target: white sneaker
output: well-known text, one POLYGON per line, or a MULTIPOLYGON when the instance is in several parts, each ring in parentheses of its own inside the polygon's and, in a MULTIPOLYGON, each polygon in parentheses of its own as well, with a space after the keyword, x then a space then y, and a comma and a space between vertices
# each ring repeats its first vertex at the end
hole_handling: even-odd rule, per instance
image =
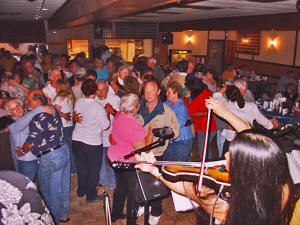
MULTIPOLYGON (((145 207, 144 206, 140 206, 137 213, 137 217, 139 217, 143 215, 145 210, 145 207)), ((149 212, 151 212, 151 205, 149 208, 149 212)))
POLYGON ((161 216, 156 217, 151 215, 150 214, 149 220, 149 224, 152 225, 157 225, 159 221, 161 216))

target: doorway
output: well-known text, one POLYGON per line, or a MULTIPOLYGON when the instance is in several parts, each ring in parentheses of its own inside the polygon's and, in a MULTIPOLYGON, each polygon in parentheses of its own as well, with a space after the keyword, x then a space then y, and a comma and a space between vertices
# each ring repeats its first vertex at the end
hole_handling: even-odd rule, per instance
POLYGON ((216 71, 218 78, 218 80, 222 80, 220 79, 224 68, 224 45, 225 41, 223 40, 209 40, 208 53, 208 64, 212 65, 212 66, 216 71))
POLYGON ((68 40, 67 43, 68 43, 67 48, 68 57, 69 55, 71 60, 72 59, 75 58, 75 57, 78 53, 83 52, 85 53, 87 60, 89 57, 89 44, 88 40, 68 40))

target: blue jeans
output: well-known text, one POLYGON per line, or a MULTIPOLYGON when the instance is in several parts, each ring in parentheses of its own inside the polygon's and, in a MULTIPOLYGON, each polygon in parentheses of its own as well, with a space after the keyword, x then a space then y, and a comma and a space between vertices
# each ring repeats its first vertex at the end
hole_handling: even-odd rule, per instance
POLYGON ((16 172, 19 172, 18 163, 17 156, 16 152, 15 145, 11 136, 10 134, 9 136, 11 148, 11 152, 13 164, 16 172))
POLYGON ((190 139, 177 141, 169 142, 168 146, 165 152, 164 151, 163 160, 166 161, 180 161, 187 162, 192 151, 193 142, 193 138, 190 139))
POLYGON ((99 172, 101 167, 102 153, 102 145, 89 145, 82 142, 73 140, 73 152, 74 154, 78 177, 78 186, 77 195, 82 198, 86 194, 86 201, 94 200, 97 196, 97 192, 96 187, 99 182, 99 172))
MULTIPOLYGON (((200 161, 202 158, 202 152, 205 139, 205 133, 200 130, 197 132, 198 140, 198 148, 200 157, 200 161)), ((217 132, 215 130, 214 132, 210 132, 208 138, 207 148, 206 155, 206 159, 210 160, 212 159, 212 155, 210 147, 210 145, 213 139, 217 132)))
POLYGON ((18 164, 19 172, 20 173, 27 177, 32 181, 33 181, 37 173, 38 169, 38 160, 36 159, 37 160, 28 161, 18 160, 18 164))
POLYGON ((112 167, 110 162, 107 158, 107 153, 108 147, 103 147, 102 160, 102 162, 100 172, 100 176, 99 183, 103 185, 108 185, 109 187, 109 189, 114 189, 116 188, 116 184, 115 175, 112 167))
POLYGON ((74 128, 74 126, 69 126, 71 127, 65 127, 63 128, 65 140, 66 140, 66 144, 68 145, 70 154, 70 169, 72 174, 76 174, 77 172, 76 168, 75 161, 72 149, 72 135, 74 128))
POLYGON ((54 151, 49 153, 42 156, 38 159, 39 163, 38 174, 39 187, 42 195, 50 211, 56 222, 57 222, 59 217, 60 218, 67 216, 69 212, 69 204, 70 182, 70 155, 68 147, 65 143, 63 146, 59 148, 54 151))
POLYGON ((225 137, 220 133, 222 132, 218 130, 217 133, 217 144, 218 148, 219 158, 221 158, 223 150, 223 146, 225 141, 225 137))

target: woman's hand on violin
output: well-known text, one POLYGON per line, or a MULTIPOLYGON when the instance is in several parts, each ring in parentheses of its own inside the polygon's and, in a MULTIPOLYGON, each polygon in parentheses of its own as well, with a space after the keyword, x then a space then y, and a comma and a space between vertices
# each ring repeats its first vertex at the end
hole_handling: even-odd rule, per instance
MULTIPOLYGON (((140 164, 135 165, 135 168, 139 169, 144 172, 147 172, 151 174, 155 177, 157 177, 161 176, 161 175, 157 167, 151 164, 142 163, 138 163, 140 164)), ((138 161, 145 161, 149 163, 154 163, 156 160, 153 153, 152 152, 146 153, 144 152, 140 155, 136 154, 135 157, 138 161)))

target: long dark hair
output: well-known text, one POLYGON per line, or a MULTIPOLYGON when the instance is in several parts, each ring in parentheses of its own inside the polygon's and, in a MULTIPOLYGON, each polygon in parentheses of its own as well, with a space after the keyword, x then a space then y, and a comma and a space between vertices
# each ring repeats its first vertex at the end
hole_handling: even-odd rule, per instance
POLYGON ((201 79, 197 78, 192 78, 194 79, 190 79, 185 82, 185 86, 190 90, 191 94, 191 98, 194 99, 201 93, 204 91, 202 90, 208 89, 207 85, 203 83, 201 79))
POLYGON ((245 104, 245 101, 242 95, 237 87, 231 85, 227 85, 229 86, 226 86, 226 89, 225 94, 228 100, 230 100, 232 102, 237 102, 237 103, 239 107, 239 108, 243 108, 245 104))
POLYGON ((292 188, 292 182, 289 171, 286 155, 272 139, 264 134, 254 130, 248 130, 238 134, 231 143, 230 148, 230 158, 229 173, 231 185, 231 195, 225 225, 282 225, 285 218, 284 212, 290 203, 286 203, 284 211, 282 209, 283 189, 284 185, 288 185, 290 192, 292 188))

